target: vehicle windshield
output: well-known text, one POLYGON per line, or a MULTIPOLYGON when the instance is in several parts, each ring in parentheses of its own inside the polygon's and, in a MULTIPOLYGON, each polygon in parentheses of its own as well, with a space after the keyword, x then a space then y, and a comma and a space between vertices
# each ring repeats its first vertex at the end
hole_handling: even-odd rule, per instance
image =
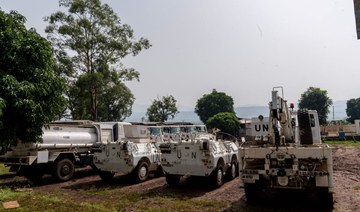
POLYGON ((170 133, 173 134, 179 134, 180 132, 180 127, 170 127, 170 133))
POLYGON ((161 128, 157 127, 152 127, 148 128, 150 129, 150 135, 155 136, 163 134, 162 133, 161 128))
POLYGON ((206 127, 204 126, 194 126, 194 131, 197 132, 204 132, 202 133, 206 132, 206 127))

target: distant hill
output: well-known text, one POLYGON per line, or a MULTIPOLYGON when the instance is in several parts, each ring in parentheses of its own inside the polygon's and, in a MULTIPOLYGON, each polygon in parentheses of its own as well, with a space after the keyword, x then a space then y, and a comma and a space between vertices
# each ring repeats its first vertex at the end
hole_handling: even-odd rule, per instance
MULTIPOLYGON (((259 117, 257 116, 262 115, 265 117, 269 116, 269 111, 268 106, 239 106, 234 108, 235 111, 238 117, 243 118, 248 118, 259 117)), ((186 106, 179 106, 180 111, 175 117, 172 121, 180 121, 196 123, 202 123, 192 107, 186 106)), ((333 120, 333 108, 334 108, 334 116, 335 120, 342 120, 347 117, 346 112, 346 100, 342 101, 335 101, 334 106, 330 108, 330 112, 328 116, 328 120, 333 120)), ((148 107, 147 105, 133 105, 133 111, 132 115, 125 120, 131 122, 141 121, 145 117, 146 111, 148 107)))

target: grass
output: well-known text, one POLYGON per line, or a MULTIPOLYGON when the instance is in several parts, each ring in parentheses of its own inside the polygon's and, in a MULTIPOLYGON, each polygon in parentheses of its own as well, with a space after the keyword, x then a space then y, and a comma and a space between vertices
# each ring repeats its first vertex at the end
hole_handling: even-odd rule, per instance
POLYGON ((9 172, 9 167, 5 167, 5 165, 4 164, 0 164, 0 175, 8 174, 9 172))
POLYGON ((360 148, 360 142, 358 141, 344 141, 336 140, 334 141, 323 141, 323 143, 331 145, 341 145, 347 147, 353 147, 360 148))
MULTIPOLYGON (((55 188, 50 191, 38 189, 25 189, 22 191, 18 191, 8 188, 14 186, 1 186, 0 180, 0 212, 3 209, 1 203, 9 201, 16 201, 20 204, 20 208, 13 209, 13 211, 96 211, 169 211, 222 211, 230 205, 231 202, 205 199, 199 200, 194 200, 179 194, 171 192, 167 193, 160 193, 152 191, 139 193, 135 192, 123 191, 114 187, 104 187, 100 188, 92 187, 85 189, 74 190, 61 188, 55 188)), ((16 188, 21 188, 21 185, 16 184, 16 188)))
POLYGON ((4 189, 0 189, 0 201, 8 201, 15 198, 22 198, 26 196, 27 196, 27 192, 16 192, 11 190, 11 189, 6 188, 4 189))
MULTIPOLYGON (((221 211, 230 206, 230 202, 204 199, 202 200, 193 200, 180 194, 170 192, 160 193, 153 191, 140 193, 136 192, 122 191, 114 187, 100 187, 92 186, 74 191, 69 189, 57 188, 49 191, 38 189, 25 189, 21 191, 16 191, 16 188, 28 188, 27 181, 15 181, 11 183, 3 183, 0 177, 0 211, 4 210, 1 203, 11 201, 16 201, 20 204, 19 208, 13 209, 10 211, 98 211, 170 211, 221 211)), ((5 175, 9 173, 9 168, 0 163, 0 175, 5 175)))
MULTIPOLYGON (((0 202, 14 201, 15 199, 20 204, 20 208, 13 210, 16 211, 221 211, 229 205, 224 201, 206 200, 193 200, 180 198, 162 197, 160 195, 152 197, 145 193, 116 193, 109 197, 109 194, 104 194, 97 200, 87 200, 77 199, 77 195, 64 195, 60 197, 55 190, 55 196, 42 191, 22 192, 18 192, 7 189, 0 189, 0 202)), ((84 193, 83 191, 79 191, 80 193, 84 193)))

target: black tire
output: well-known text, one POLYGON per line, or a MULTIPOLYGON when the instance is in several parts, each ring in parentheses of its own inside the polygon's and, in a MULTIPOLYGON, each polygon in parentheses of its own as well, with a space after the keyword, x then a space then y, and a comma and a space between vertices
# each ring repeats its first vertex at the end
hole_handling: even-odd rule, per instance
POLYGON ((226 175, 227 180, 230 180, 228 181, 235 179, 237 177, 238 173, 237 174, 238 170, 237 172, 238 168, 237 169, 238 165, 236 162, 236 161, 233 160, 231 163, 230 167, 228 167, 226 175))
POLYGON ((91 165, 90 163, 90 167, 95 171, 99 171, 99 170, 96 166, 96 165, 92 163, 91 165))
POLYGON ((177 186, 179 185, 181 176, 179 175, 166 174, 166 181, 169 186, 177 186))
POLYGON ((70 180, 73 176, 75 171, 75 167, 73 161, 69 159, 65 158, 64 159, 60 159, 55 165, 53 175, 54 178, 61 182, 64 182, 70 180))
POLYGON ((158 177, 162 177, 166 174, 165 173, 161 165, 160 164, 155 172, 155 176, 158 177))
POLYGON ((216 169, 213 172, 210 176, 211 182, 211 184, 214 186, 212 187, 218 188, 222 186, 224 181, 224 176, 223 167, 221 165, 217 165, 216 169))
POLYGON ((140 160, 138 164, 135 169, 134 169, 132 174, 134 178, 135 182, 143 182, 147 180, 149 175, 149 165, 146 161, 140 160))
POLYGON ((258 185, 254 184, 245 183, 244 188, 245 192, 246 202, 251 205, 256 204, 256 203, 258 200, 259 195, 261 190, 258 185))
POLYGON ((317 193, 319 202, 321 206, 321 208, 326 209, 333 209, 333 204, 334 202, 333 197, 333 193, 329 193, 328 190, 328 188, 318 188, 317 193))
POLYGON ((100 171, 99 174, 99 176, 102 180, 107 181, 111 180, 114 176, 115 174, 114 172, 106 171, 100 171))

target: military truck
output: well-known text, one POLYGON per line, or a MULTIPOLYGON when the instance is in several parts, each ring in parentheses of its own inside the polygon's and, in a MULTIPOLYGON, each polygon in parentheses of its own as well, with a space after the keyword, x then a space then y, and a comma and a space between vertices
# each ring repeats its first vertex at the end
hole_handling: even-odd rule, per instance
POLYGON ((3 155, 0 156, 0 162, 10 167, 11 171, 16 171, 19 175, 23 175, 33 182, 37 182, 41 180, 44 174, 50 174, 59 181, 66 181, 71 179, 75 171, 75 167, 83 167, 89 165, 93 167, 93 158, 92 147, 97 143, 106 143, 114 139, 114 135, 122 138, 123 134, 122 126, 129 123, 94 122, 85 120, 76 120, 72 121, 59 121, 50 123, 44 126, 42 138, 42 142, 32 143, 25 143, 19 142, 3 155))
POLYGON ((258 197, 266 190, 276 190, 281 191, 286 189, 307 191, 312 192, 317 191, 318 200, 322 203, 324 207, 332 207, 333 203, 333 170, 332 149, 327 145, 321 143, 320 129, 318 116, 316 111, 312 110, 294 110, 294 105, 290 103, 290 109, 284 99, 282 87, 275 87, 272 92, 272 100, 269 104, 269 121, 263 125, 268 125, 268 135, 254 141, 246 143, 240 146, 239 151, 240 187, 244 187, 247 202, 253 204, 258 202, 258 197), (282 95, 278 96, 280 90, 282 95))
POLYGON ((165 173, 167 183, 171 186, 178 185, 182 176, 200 176, 209 178, 213 186, 220 187, 224 181, 224 177, 231 179, 236 178, 238 171, 238 147, 236 142, 220 140, 217 140, 215 135, 206 132, 206 127, 198 125, 180 127, 184 130, 185 135, 182 135, 180 140, 170 140, 159 145, 162 154, 161 157, 161 164, 165 173))
POLYGON ((162 171, 160 164, 161 160, 161 152, 155 141, 150 138, 149 126, 139 125, 123 125, 124 133, 124 138, 106 143, 103 143, 97 147, 94 153, 94 163, 99 171, 99 176, 104 180, 109 180, 117 173, 125 175, 131 175, 133 180, 137 182, 142 182, 148 179, 150 171, 151 172, 161 175, 162 171))

